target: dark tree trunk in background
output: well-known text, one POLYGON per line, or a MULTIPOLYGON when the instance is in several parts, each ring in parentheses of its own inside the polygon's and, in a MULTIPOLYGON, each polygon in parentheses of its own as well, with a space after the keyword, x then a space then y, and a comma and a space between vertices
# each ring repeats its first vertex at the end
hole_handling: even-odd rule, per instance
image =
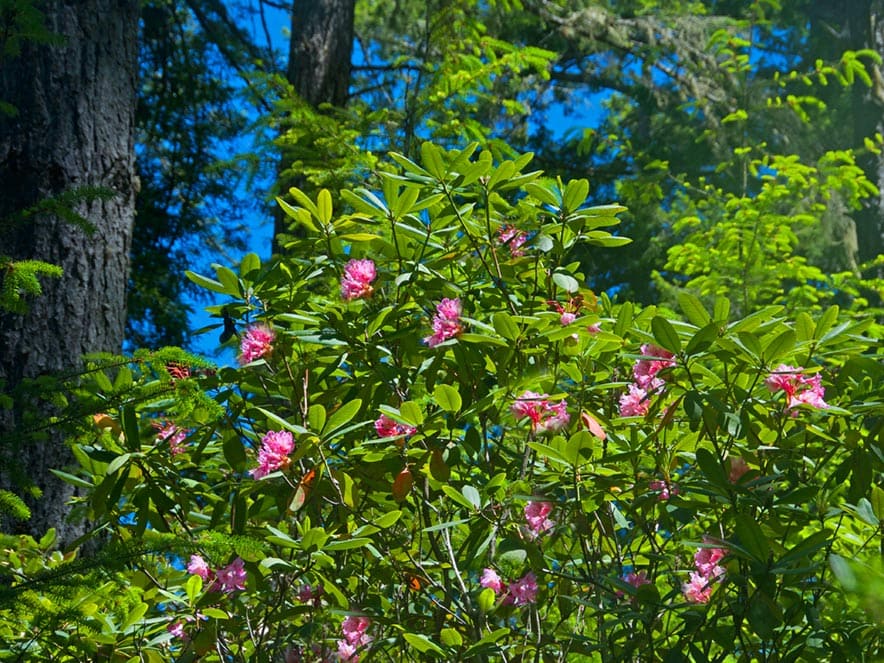
MULTIPOLYGON (((15 117, 0 116, 0 220, 69 189, 86 186, 101 187, 115 193, 111 199, 77 203, 73 208, 96 228, 92 235, 48 213, 4 229, 0 251, 14 259, 38 259, 59 265, 65 270, 61 279, 43 279, 44 295, 33 300, 28 314, 0 314, 0 379, 8 392, 25 379, 51 373, 77 371, 84 353, 100 351, 120 352, 125 320, 125 290, 134 211, 133 122, 136 96, 138 0, 50 0, 36 4, 45 13, 47 30, 65 38, 60 46, 30 45, 0 68, 0 98, 18 109, 15 117)), ((0 412, 1 453, 0 482, 17 493, 22 471, 43 491, 42 499, 30 502, 33 516, 25 529, 37 535, 55 526, 63 543, 70 543, 83 529, 65 522, 72 488, 60 482, 47 470, 71 463, 71 453, 57 432, 35 440, 26 434, 20 402, 13 411, 0 412)))
MULTIPOLYGON (((342 107, 347 103, 351 72, 351 60, 354 31, 355 0, 294 0, 292 7, 292 24, 287 77, 298 96, 312 107, 317 108, 323 104, 342 107)), ((276 214, 274 237, 285 230, 282 215, 276 214)))
MULTIPOLYGON (((872 49, 884 58, 884 0, 853 0, 846 2, 839 0, 819 0, 811 5, 811 25, 816 34, 815 43, 819 45, 821 57, 836 61, 845 50, 872 49)), ((879 189, 879 195, 866 201, 864 208, 853 215, 856 225, 859 262, 866 262, 884 251, 884 154, 864 154, 857 159, 867 176, 879 189)), ((859 81, 855 82, 850 92, 852 97, 849 114, 853 131, 852 141, 855 146, 862 146, 864 138, 880 133, 884 136, 884 67, 864 59, 874 84, 869 88, 859 81)))
POLYGON ((300 97, 315 108, 326 102, 335 106, 343 106, 347 102, 350 76, 352 44, 354 36, 354 18, 355 0, 294 0, 292 14, 292 26, 287 77, 300 97))

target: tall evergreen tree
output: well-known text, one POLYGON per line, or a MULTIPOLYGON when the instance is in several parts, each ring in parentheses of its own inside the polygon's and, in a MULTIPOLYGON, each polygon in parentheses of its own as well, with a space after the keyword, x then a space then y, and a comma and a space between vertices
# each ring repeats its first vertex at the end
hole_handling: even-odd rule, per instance
POLYGON ((16 391, 26 381, 54 372, 79 370, 84 353, 120 350, 125 318, 125 291, 134 212, 135 190, 133 140, 136 79, 138 4, 135 0, 50 0, 40 4, 48 31, 63 38, 58 45, 25 44, 20 55, 0 67, 0 97, 15 109, 13 116, 0 116, 0 217, 3 221, 4 250, 14 259, 40 259, 59 265, 64 271, 62 278, 44 283, 44 295, 34 300, 26 314, 0 313, 0 376, 5 404, 14 406, 0 411, 0 437, 3 462, 2 488, 31 485, 43 498, 30 500, 32 513, 28 528, 36 533, 54 525, 67 544, 81 531, 65 522, 71 487, 55 478, 48 468, 64 466, 72 457, 62 440, 52 433, 36 439, 27 434, 31 422, 23 420, 24 403, 16 399, 16 391), (76 225, 44 203, 60 197, 75 201, 73 211, 85 221, 76 225), (22 219, 22 212, 43 204, 43 212, 22 219))

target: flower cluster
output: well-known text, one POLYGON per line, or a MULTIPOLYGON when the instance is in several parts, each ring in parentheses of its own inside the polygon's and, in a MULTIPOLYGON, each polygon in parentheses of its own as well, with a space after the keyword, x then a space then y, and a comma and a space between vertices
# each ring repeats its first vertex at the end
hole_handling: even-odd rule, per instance
MULTIPOLYGON (((651 582, 648 578, 645 571, 640 571, 636 572, 631 570, 622 574, 621 579, 626 583, 637 589, 643 585, 650 584, 651 582)), ((618 590, 615 593, 618 598, 623 598, 625 592, 618 590)))
POLYGON ((805 404, 817 408, 824 409, 830 407, 824 400, 824 389, 821 383, 821 377, 818 373, 808 377, 802 374, 803 368, 782 364, 764 381, 771 392, 783 391, 787 396, 787 410, 805 404))
POLYGON ((375 279, 377 275, 375 263, 370 259, 352 259, 344 266, 344 273, 341 283, 341 293, 343 299, 349 301, 355 299, 367 297, 371 295, 373 291, 371 284, 375 279))
POLYGON ((263 437, 258 456, 258 467, 249 472, 255 479, 259 479, 274 471, 287 467, 290 462, 289 454, 293 451, 294 441, 291 433, 287 431, 269 431, 263 437))
POLYGON ((660 480, 656 480, 649 483, 649 489, 658 493, 658 501, 664 501, 668 500, 673 496, 679 494, 679 488, 677 484, 671 482, 660 480))
POLYGON ((182 429, 171 422, 155 422, 151 424, 158 431, 156 437, 157 442, 167 441, 169 445, 170 453, 173 456, 183 453, 186 449, 184 442, 190 431, 186 429, 182 429))
POLYGON ((186 568, 189 574, 201 577, 205 583, 211 581, 208 591, 220 591, 227 593, 244 590, 247 576, 244 566, 244 561, 239 557, 235 558, 231 563, 214 573, 206 561, 199 555, 193 554, 186 568))
POLYGON ((459 298, 450 299, 444 297, 441 302, 437 305, 437 311, 433 318, 432 323, 433 335, 424 338, 424 342, 428 344, 431 348, 437 346, 445 341, 456 337, 463 331, 460 322, 460 316, 462 312, 461 304, 459 298))
POLYGON ((704 604, 709 601, 715 583, 723 581, 725 569, 717 563, 728 553, 722 548, 700 548, 694 555, 694 563, 696 570, 691 572, 689 581, 683 584, 682 591, 687 600, 691 602, 704 604))
POLYGON ((272 350, 272 344, 275 339, 275 332, 265 325, 259 325, 250 326, 242 336, 241 343, 241 352, 239 361, 243 366, 268 355, 272 350))
POLYGON ((548 394, 540 394, 530 391, 526 391, 511 405, 511 412, 518 418, 530 418, 532 431, 535 435, 562 429, 570 422, 570 416, 567 410, 567 401, 563 400, 553 403, 547 400, 548 394))
POLYGON ((547 517, 551 512, 554 506, 549 502, 543 502, 529 501, 525 507, 524 512, 529 532, 533 538, 551 529, 556 524, 547 517))
POLYGON ((536 576, 533 572, 529 572, 522 577, 506 585, 497 572, 490 568, 485 568, 480 579, 480 586, 492 589, 496 595, 503 596, 502 604, 518 606, 532 604, 536 602, 538 587, 536 576))
POLYGON ((656 375, 663 369, 675 366, 673 359, 674 355, 668 351, 651 344, 643 344, 640 351, 644 356, 633 365, 633 383, 629 385, 627 393, 620 396, 619 403, 621 416, 645 416, 649 408, 651 395, 663 391, 665 382, 656 375))
POLYGON ((528 234, 511 225, 504 225, 498 229, 498 238, 501 244, 507 247, 512 257, 520 257, 525 255, 524 251, 521 247, 527 242, 529 238, 528 234))
POLYGON ((374 423, 375 429, 380 438, 391 438, 406 437, 414 434, 418 430, 414 427, 402 424, 382 414, 374 423))
POLYGON ((351 616, 346 617, 342 624, 342 630, 344 638, 338 641, 338 654, 339 660, 354 663, 358 661, 357 651, 371 643, 372 639, 366 632, 371 623, 370 618, 363 616, 351 616))

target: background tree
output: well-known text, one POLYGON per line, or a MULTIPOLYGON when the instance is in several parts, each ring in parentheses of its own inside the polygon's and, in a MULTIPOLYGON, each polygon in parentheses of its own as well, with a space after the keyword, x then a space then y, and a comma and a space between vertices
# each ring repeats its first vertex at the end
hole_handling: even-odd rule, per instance
POLYGON ((31 439, 27 434, 35 427, 45 427, 46 421, 23 420, 23 405, 39 393, 39 379, 49 373, 80 370, 84 353, 120 350, 125 318, 125 289, 134 212, 133 128, 136 78, 137 2, 101 0, 71 3, 55 0, 41 4, 47 30, 64 40, 54 45, 24 44, 19 56, 5 61, 0 73, 0 97, 16 111, 0 117, 0 217, 3 221, 4 249, 13 260, 41 259, 62 267, 62 277, 44 282, 43 292, 23 315, 0 312, 0 373, 5 407, 0 413, 0 435, 4 464, 2 487, 30 488, 30 498, 42 492, 42 500, 29 499, 33 516, 26 527, 36 533, 55 525, 66 543, 76 536, 78 529, 65 523, 66 503, 73 491, 48 472, 49 468, 63 466, 73 458, 55 433, 31 439), (70 223, 71 211, 62 211, 71 201, 80 223, 70 223), (28 396, 22 392, 26 380, 38 380, 28 396), (36 208, 39 212, 22 219, 22 211, 36 208))

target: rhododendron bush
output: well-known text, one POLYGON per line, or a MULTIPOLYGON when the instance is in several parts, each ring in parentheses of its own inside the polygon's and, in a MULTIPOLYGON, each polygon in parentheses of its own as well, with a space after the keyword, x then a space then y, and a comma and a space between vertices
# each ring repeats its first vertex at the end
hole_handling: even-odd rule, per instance
MULTIPOLYGON (((80 507, 114 543, 133 549, 124 577, 140 615, 131 620, 110 610, 87 614, 93 646, 130 660, 575 660, 870 660, 880 654, 882 474, 882 369, 869 322, 841 317, 837 309, 790 319, 771 306, 734 320, 725 297, 708 304, 682 294, 678 313, 617 303, 587 290, 571 251, 578 244, 613 247, 629 241, 609 233, 622 207, 586 207, 587 181, 555 182, 529 170, 530 156, 498 161, 474 146, 450 153, 425 143, 420 165, 398 155, 363 188, 311 198, 296 189, 282 207, 299 233, 282 240, 282 258, 266 265, 249 255, 239 267, 191 278, 224 298, 215 309, 238 320, 240 362, 236 367, 184 372, 157 361, 132 364, 122 386, 98 372, 90 389, 107 403, 106 417, 78 442, 79 473, 63 475, 83 489, 80 507)), ((31 649, 57 636, 28 639, 31 649)))

